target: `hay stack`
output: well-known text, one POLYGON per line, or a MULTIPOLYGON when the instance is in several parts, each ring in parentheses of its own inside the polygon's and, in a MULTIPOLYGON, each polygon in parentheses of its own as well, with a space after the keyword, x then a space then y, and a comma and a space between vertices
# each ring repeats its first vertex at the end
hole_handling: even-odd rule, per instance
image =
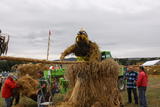
POLYGON ((154 74, 152 75, 160 74, 160 65, 156 65, 154 66, 149 66, 145 67, 146 70, 148 74, 154 74))
POLYGON ((118 64, 114 61, 110 59, 99 62, 88 62, 80 64, 74 65, 72 65, 68 71, 67 79, 68 78, 70 82, 70 88, 72 88, 73 89, 70 95, 69 93, 67 97, 67 102, 66 102, 56 106, 59 107, 120 107, 120 105, 122 101, 121 100, 119 91, 117 87, 118 76, 118 72, 119 68, 118 64))
POLYGON ((33 79, 31 76, 27 75, 21 77, 17 80, 17 84, 21 87, 20 88, 19 87, 21 94, 27 96, 27 97, 31 97, 31 96, 36 94, 37 89, 38 85, 39 84, 37 80, 33 79))
POLYGON ((16 70, 19 71, 18 76, 21 77, 26 75, 27 74, 31 76, 32 78, 37 79, 37 73, 35 72, 47 70, 48 68, 49 67, 44 64, 38 63, 40 64, 34 64, 30 63, 28 64, 22 64, 18 66, 16 70))

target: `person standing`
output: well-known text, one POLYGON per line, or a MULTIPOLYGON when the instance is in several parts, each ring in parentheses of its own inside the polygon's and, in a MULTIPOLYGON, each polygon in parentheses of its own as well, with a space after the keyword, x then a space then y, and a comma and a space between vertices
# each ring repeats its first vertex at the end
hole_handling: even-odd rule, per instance
POLYGON ((138 98, 137 91, 136 82, 138 74, 137 72, 133 70, 133 67, 129 66, 127 72, 125 74, 125 78, 127 81, 127 86, 128 100, 128 104, 132 103, 132 94, 133 92, 135 104, 138 104, 138 98))
POLYGON ((140 107, 147 107, 146 92, 147 87, 148 83, 148 76, 146 72, 145 71, 143 66, 140 66, 139 69, 139 73, 138 77, 137 84, 139 95, 140 107))
POLYGON ((2 75, 0 75, 0 90, 1 92, 2 82, 2 75))
POLYGON ((13 75, 10 74, 5 81, 3 86, 2 89, 2 96, 5 100, 6 107, 11 107, 12 105, 13 98, 11 97, 13 97, 12 93, 13 89, 17 87, 17 86, 13 78, 14 78, 13 75))
POLYGON ((43 72, 41 71, 40 70, 37 74, 37 75, 39 79, 38 78, 39 84, 38 88, 37 93, 38 107, 46 107, 43 105, 40 104, 44 102, 45 102, 46 98, 47 89, 45 88, 47 88, 47 84, 45 79, 44 76, 43 72))

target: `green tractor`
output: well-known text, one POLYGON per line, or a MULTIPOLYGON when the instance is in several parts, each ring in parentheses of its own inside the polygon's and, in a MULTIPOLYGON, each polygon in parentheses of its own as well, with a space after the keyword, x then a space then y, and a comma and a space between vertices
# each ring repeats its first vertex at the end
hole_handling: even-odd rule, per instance
POLYGON ((57 86, 58 84, 58 89, 60 93, 65 94, 68 90, 68 81, 64 79, 66 78, 64 78, 65 70, 63 68, 59 67, 58 68, 46 70, 44 72, 44 77, 48 82, 49 80, 49 85, 52 87, 56 79, 57 86))
MULTIPOLYGON (((124 75, 125 71, 123 66, 121 64, 120 67, 118 79, 118 87, 120 91, 123 91, 125 88, 125 84, 124 75)), ((109 51, 102 51, 101 54, 101 60, 108 59, 108 58, 112 58, 111 52, 109 51)), ((118 61, 117 60, 117 62, 118 62, 118 61)))

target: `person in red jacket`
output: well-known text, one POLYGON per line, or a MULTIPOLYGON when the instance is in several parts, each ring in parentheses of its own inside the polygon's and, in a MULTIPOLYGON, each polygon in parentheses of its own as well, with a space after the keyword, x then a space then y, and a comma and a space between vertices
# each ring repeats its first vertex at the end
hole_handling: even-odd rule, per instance
POLYGON ((14 78, 13 75, 9 75, 5 81, 4 84, 2 88, 2 97, 5 99, 6 107, 11 107, 12 105, 12 100, 13 102, 12 97, 12 93, 13 89, 17 87, 17 86, 13 78, 14 78))
POLYGON ((139 70, 140 68, 139 73, 137 81, 137 84, 139 95, 140 107, 147 107, 147 102, 146 97, 145 93, 146 95, 146 91, 148 83, 148 76, 146 72, 145 71, 143 66, 141 66, 140 65, 139 70))

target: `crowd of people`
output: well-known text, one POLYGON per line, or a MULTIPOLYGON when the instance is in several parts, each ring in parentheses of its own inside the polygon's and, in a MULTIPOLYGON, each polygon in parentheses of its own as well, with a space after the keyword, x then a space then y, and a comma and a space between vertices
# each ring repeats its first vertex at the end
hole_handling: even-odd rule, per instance
POLYGON ((125 72, 124 77, 127 82, 127 88, 128 100, 128 104, 132 103, 132 94, 133 92, 134 99, 134 103, 138 105, 139 103, 140 107, 147 107, 146 91, 148 83, 148 76, 143 66, 140 66, 139 68, 139 72, 135 71, 134 67, 130 66, 128 68, 127 66, 127 71, 125 72), (138 93, 137 95, 137 91, 138 89, 138 93))

